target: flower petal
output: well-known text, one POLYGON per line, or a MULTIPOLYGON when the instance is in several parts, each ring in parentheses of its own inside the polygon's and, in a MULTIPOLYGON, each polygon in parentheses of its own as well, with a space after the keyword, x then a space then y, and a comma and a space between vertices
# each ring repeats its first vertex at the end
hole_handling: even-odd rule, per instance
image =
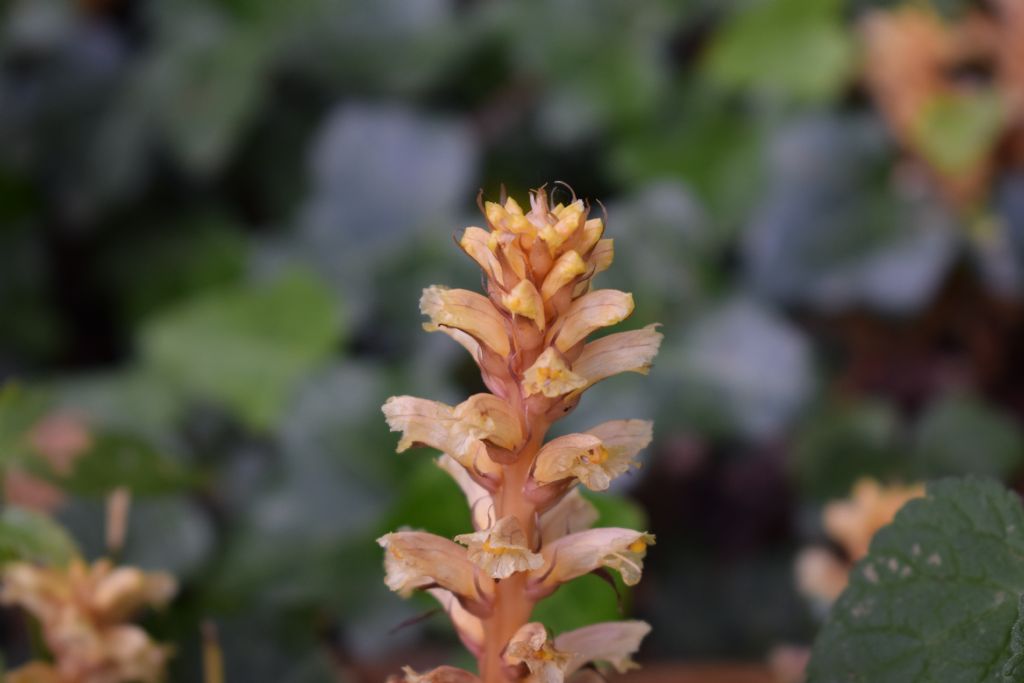
POLYGON ((581 354, 573 364, 573 372, 585 379, 588 387, 608 377, 624 372, 635 372, 646 375, 653 359, 657 355, 663 336, 657 329, 658 324, 652 324, 638 330, 610 334, 585 345, 581 354))
POLYGON ((597 329, 616 324, 622 321, 632 313, 634 306, 633 295, 616 290, 606 289, 588 293, 574 301, 564 316, 564 323, 558 330, 554 340, 555 346, 564 353, 597 329))
POLYGON ((479 265, 486 275, 500 286, 504 286, 503 270, 494 250, 495 243, 491 238, 491 232, 478 227, 466 227, 459 242, 460 247, 479 265))
POLYGON ((403 667, 403 672, 401 676, 393 676, 388 679, 388 683, 480 683, 480 679, 470 672, 451 666, 442 666, 422 674, 418 673, 410 667, 403 667))
MULTIPOLYGON (((460 289, 451 289, 435 285, 425 289, 420 301, 421 312, 430 317, 432 325, 452 327, 465 331, 503 357, 509 355, 510 345, 504 318, 487 297, 472 291, 460 289)), ((431 330, 433 326, 427 325, 425 329, 431 330)))
POLYGON ((542 483, 551 483, 576 476, 584 485, 593 490, 605 490, 612 480, 602 465, 608 460, 608 453, 604 448, 600 438, 590 434, 571 434, 553 439, 543 446, 537 455, 533 472, 533 478, 542 483))
POLYGON ((545 546, 541 552, 546 564, 531 574, 541 586, 553 587, 603 567, 608 567, 619 571, 625 584, 631 586, 639 582, 647 547, 654 544, 654 536, 643 532, 622 528, 599 528, 579 532, 565 536, 545 546))
POLYGON ((590 528, 597 520, 599 515, 597 509, 580 494, 579 490, 574 488, 567 493, 561 500, 541 516, 540 523, 542 546, 546 545, 563 536, 590 528))
POLYGON ((514 666, 524 663, 531 674, 530 683, 563 683, 566 673, 566 668, 571 659, 571 655, 557 650, 553 645, 544 626, 536 621, 521 626, 506 645, 504 658, 507 664, 514 666))
POLYGON ((478 530, 486 528, 490 526, 495 507, 490 492, 474 480, 463 466, 445 453, 435 461, 439 467, 447 472, 463 491, 470 509, 474 528, 478 530))
POLYGON ((112 570, 96 583, 91 599, 91 606, 95 613, 110 621, 120 621, 126 619, 144 606, 162 606, 167 604, 177 590, 177 583, 171 575, 164 573, 148 573, 134 567, 119 567, 112 570))
POLYGON ((824 548, 809 548, 801 551, 797 556, 795 564, 795 571, 797 587, 801 594, 827 604, 834 602, 848 585, 850 566, 841 561, 830 551, 824 548))
POLYGON ((522 387, 526 396, 531 396, 539 393, 550 398, 555 398, 587 386, 587 379, 573 372, 563 358, 560 352, 553 347, 548 347, 523 374, 522 387))
POLYGON ((615 420, 606 422, 587 430, 587 434, 598 437, 608 452, 608 457, 604 464, 606 471, 613 477, 620 475, 632 467, 640 467, 633 459, 639 452, 650 444, 653 434, 653 422, 646 420, 634 420, 615 420))
POLYGON ((444 451, 448 448, 450 441, 450 433, 454 416, 454 409, 443 403, 411 396, 398 396, 389 398, 381 408, 391 431, 399 431, 403 433, 396 450, 400 453, 418 444, 444 451))
POLYGON ((400 531, 387 534, 376 540, 385 550, 386 583, 390 589, 407 598, 414 590, 435 584, 459 596, 473 600, 479 600, 483 597, 478 588, 482 582, 485 591, 489 587, 490 581, 479 582, 475 567, 467 558, 465 549, 450 540, 430 533, 415 531, 400 531))
POLYGON ((555 647, 559 650, 572 653, 573 657, 566 669, 567 674, 574 672, 590 661, 607 661, 619 674, 638 667, 631 657, 639 648, 641 642, 651 629, 650 625, 642 621, 618 621, 595 624, 561 634, 554 641, 555 647))
POLYGON ((41 662, 30 662, 16 669, 6 671, 4 675, 6 683, 64 683, 64 679, 60 674, 56 668, 49 664, 41 662))
POLYGON ((492 527, 470 534, 463 534, 455 537, 455 541, 466 545, 468 558, 489 576, 496 579, 504 579, 518 572, 536 569, 542 565, 544 559, 538 554, 529 550, 527 538, 516 518, 512 516, 506 516, 495 523, 492 527))
POLYGON ((608 269, 611 265, 614 259, 614 239, 601 239, 597 243, 590 255, 588 259, 589 263, 593 266, 595 275, 608 269))
POLYGON ((440 604, 449 617, 460 639, 468 649, 475 652, 483 649, 485 634, 482 621, 463 607, 454 594, 447 590, 440 588, 431 588, 427 590, 440 604))
POLYGON ((904 487, 898 486, 883 487, 872 479, 861 479, 854 486, 850 499, 830 502, 824 509, 824 525, 828 535, 840 544, 854 562, 867 554, 871 539, 880 528, 890 523, 899 509, 912 498, 923 496, 925 491, 922 485, 904 487))
POLYGON ((533 283, 527 279, 523 279, 507 294, 502 297, 502 305, 513 314, 532 319, 542 332, 545 328, 544 302, 533 283))
POLYGON ((580 275, 586 272, 587 266, 577 251, 571 250, 562 254, 555 262, 542 284, 540 292, 544 300, 549 300, 563 287, 567 285, 580 275))
POLYGON ((458 423, 455 431, 459 434, 465 433, 475 438, 488 440, 501 448, 514 449, 519 447, 523 439, 522 428, 518 416, 506 401, 490 393, 479 393, 470 397, 455 408, 454 415, 458 423))

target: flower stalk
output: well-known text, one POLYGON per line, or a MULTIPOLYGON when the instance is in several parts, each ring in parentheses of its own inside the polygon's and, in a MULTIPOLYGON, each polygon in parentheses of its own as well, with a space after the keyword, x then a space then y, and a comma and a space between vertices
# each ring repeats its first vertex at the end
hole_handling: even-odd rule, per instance
POLYGON ((445 666, 421 675, 407 668, 395 681, 511 683, 519 680, 560 683, 591 662, 603 662, 620 671, 634 666, 630 657, 650 627, 641 621, 608 622, 551 637, 544 625, 530 621, 534 606, 566 582, 591 572, 618 571, 627 586, 640 581, 644 554, 655 538, 645 532, 618 528, 590 529, 598 514, 577 489, 606 490, 613 479, 638 466, 635 457, 651 440, 651 423, 639 420, 617 420, 544 442, 551 425, 574 409, 584 391, 603 379, 626 371, 646 374, 662 340, 655 325, 586 341, 592 333, 625 320, 633 311, 633 296, 622 291, 592 289, 592 279, 611 265, 614 249, 601 218, 589 218, 589 207, 574 196, 568 204, 554 203, 543 188, 531 192, 528 211, 511 198, 480 203, 488 228, 468 227, 458 244, 485 272, 486 294, 435 286, 425 289, 419 306, 429 320, 424 329, 446 333, 473 355, 489 393, 476 394, 456 406, 409 396, 392 397, 382 407, 391 430, 402 432, 398 452, 420 444, 443 452, 438 463, 465 492, 475 529, 450 540, 419 531, 398 531, 382 536, 387 586, 405 597, 417 590, 429 591, 445 609, 465 646, 478 658, 479 675, 445 666))

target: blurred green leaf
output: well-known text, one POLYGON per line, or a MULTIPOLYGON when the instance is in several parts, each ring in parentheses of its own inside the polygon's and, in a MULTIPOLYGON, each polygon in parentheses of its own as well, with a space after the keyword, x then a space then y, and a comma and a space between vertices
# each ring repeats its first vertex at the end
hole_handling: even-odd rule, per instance
POLYGON ((800 488, 806 496, 819 501, 844 497, 857 479, 868 476, 883 479, 902 474, 907 468, 906 458, 900 458, 898 418, 891 407, 881 402, 859 402, 829 407, 810 418, 796 437, 792 459, 794 475, 800 488))
POLYGON ((735 15, 716 35, 704 66, 708 78, 728 88, 756 90, 778 93, 798 101, 821 102, 834 97, 844 85, 854 66, 854 49, 851 37, 841 22, 842 0, 763 0, 735 15))
POLYGON ((49 398, 40 391, 24 387, 11 381, 0 388, 0 468, 22 458, 32 451, 28 440, 29 432, 36 422, 44 416, 49 406, 49 398))
POLYGON ((950 394, 933 402, 916 427, 914 457, 915 474, 920 478, 932 478, 972 474, 1005 480, 1019 469, 1024 458, 1024 436, 1014 420, 973 397, 950 394))
POLYGON ((638 504, 629 498, 619 495, 604 493, 599 494, 584 490, 580 487, 582 495, 598 509, 599 516, 596 526, 609 527, 620 527, 641 530, 646 529, 647 523, 647 517, 643 508, 638 504))
MULTIPOLYGON (((531 619, 543 623, 555 634, 599 622, 623 618, 625 607, 620 611, 616 590, 601 578, 591 575, 586 575, 561 586, 551 596, 537 604, 531 619)), ((617 576, 613 579, 620 594, 627 598, 628 590, 617 576)))
POLYGON ((417 462, 406 460, 407 473, 403 477, 403 488, 394 508, 381 526, 382 533, 406 526, 425 530, 449 538, 472 531, 472 523, 465 497, 450 476, 434 463, 434 458, 418 458, 416 452, 400 456, 416 458, 417 462))
POLYGON ((929 484, 926 497, 911 501, 898 513, 893 523, 874 536, 869 553, 850 573, 850 584, 831 611, 829 619, 816 641, 809 669, 809 683, 844 681, 848 683, 901 683, 912 680, 958 683, 1005 683, 1022 680, 1009 664, 1019 658, 1019 631, 1013 627, 1018 619, 1018 603, 1024 591, 1024 514, 1019 497, 992 480, 950 480, 929 484))
POLYGON ((942 171, 953 174, 966 172, 973 168, 990 152, 1002 129, 1006 113, 1005 107, 997 92, 973 92, 969 94, 945 94, 936 96, 927 103, 913 129, 913 135, 925 158, 942 171))
POLYGON ((82 456, 75 460, 72 472, 67 477, 50 475, 62 489, 80 495, 104 496, 117 487, 126 487, 138 495, 156 495, 179 491, 195 484, 196 477, 184 469, 179 463, 164 456, 148 441, 128 434, 112 433, 102 433, 94 436, 90 449, 82 456))
POLYGON ((15 561, 35 562, 48 565, 64 565, 79 553, 75 545, 65 530, 48 517, 30 510, 14 507, 6 507, 0 514, 0 563, 15 561))
POLYGON ((208 294, 174 308, 147 323, 141 334, 142 361, 186 394, 219 402, 236 411, 241 419, 254 428, 267 430, 279 417, 296 383, 330 352, 337 342, 340 331, 340 320, 332 294, 319 280, 304 272, 292 272, 271 283, 246 287, 240 286, 208 294))

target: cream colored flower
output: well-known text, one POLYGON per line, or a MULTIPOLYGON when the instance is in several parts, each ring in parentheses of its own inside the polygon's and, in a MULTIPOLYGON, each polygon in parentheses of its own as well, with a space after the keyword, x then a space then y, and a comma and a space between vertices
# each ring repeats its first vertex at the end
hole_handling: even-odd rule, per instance
POLYGON ((550 398, 555 398, 586 387, 588 383, 586 378, 574 373, 555 347, 548 347, 523 374, 522 387, 526 396, 541 394, 550 398))
POLYGON ((484 440, 506 449, 516 448, 523 437, 518 417, 513 413, 507 403, 491 394, 476 394, 454 408, 443 403, 409 396, 390 397, 382 409, 392 431, 401 431, 403 435, 398 445, 397 452, 402 452, 415 445, 420 444, 445 452, 468 469, 485 473, 497 473, 501 471, 487 456, 484 440))
POLYGON ((439 326, 455 328, 463 331, 502 356, 507 356, 510 350, 510 344, 504 318, 487 297, 471 291, 437 286, 425 288, 420 301, 421 311, 431 319, 431 323, 424 327, 429 331, 434 331, 439 326))
POLYGON ((561 634, 553 640, 555 649, 572 654, 572 658, 566 668, 566 674, 571 674, 587 663, 599 661, 609 663, 619 674, 639 667, 632 659, 632 655, 638 650, 642 640, 651 630, 650 625, 642 621, 618 621, 595 624, 561 634))
POLYGON ((475 675, 465 670, 449 666, 442 666, 420 675, 410 667, 403 667, 403 675, 390 677, 387 683, 479 683, 480 679, 475 675))
POLYGON ((606 490, 614 478, 639 465, 634 461, 634 457, 651 442, 652 429, 650 421, 634 420, 617 420, 604 423, 581 434, 573 434, 553 439, 539 451, 532 477, 542 483, 551 483, 574 477, 589 489, 597 491, 606 490))
POLYGON ((590 292, 575 300, 563 317, 562 324, 553 335, 554 346, 564 353, 573 347, 597 329, 617 324, 628 317, 633 312, 634 302, 631 294, 615 290, 607 289, 590 292))
MULTIPOLYGON (((79 683, 127 683, 133 681, 153 682, 162 678, 170 650, 153 642, 145 631, 124 621, 142 608, 164 606, 176 590, 175 579, 163 573, 146 573, 131 567, 115 568, 109 561, 101 560, 90 566, 77 559, 64 568, 43 568, 23 563, 10 564, 3 573, 3 588, 0 601, 21 606, 38 619, 44 640, 54 657, 53 668, 60 681, 79 683)), ((51 670, 47 667, 31 665, 9 675, 16 681, 46 680, 51 670)))
POLYGON ((573 281, 588 270, 586 264, 578 252, 570 250, 560 255, 543 281, 540 292, 544 300, 552 299, 561 289, 573 281))
POLYGON ((572 658, 572 654, 558 651, 552 643, 544 626, 538 622, 526 623, 513 635, 505 649, 505 661, 512 666, 524 664, 531 674, 530 680, 539 683, 563 683, 566 673, 566 669, 572 658))
POLYGON ((540 526, 542 545, 546 545, 563 536, 590 528, 597 520, 599 515, 597 509, 580 494, 579 490, 574 488, 569 491, 561 500, 541 516, 540 526))
POLYGON ((584 345, 582 352, 573 365, 573 372, 584 380, 583 389, 604 379, 623 372, 634 372, 646 375, 654 358, 657 354, 663 337, 657 330, 658 324, 653 324, 637 330, 611 334, 584 345))
POLYGON ((523 279, 509 292, 502 297, 502 305, 511 313, 531 319, 537 326, 540 331, 544 330, 546 324, 543 299, 533 283, 528 280, 523 279))
POLYGON ((890 523, 900 508, 910 500, 925 495, 924 485, 918 485, 905 487, 895 486, 884 487, 869 479, 862 479, 855 484, 850 499, 831 502, 825 508, 823 516, 826 532, 845 549, 849 557, 855 562, 867 554, 871 539, 880 528, 890 523))
POLYGON ((510 515, 499 520, 490 528, 473 533, 456 536, 455 541, 467 546, 467 553, 470 560, 482 569, 489 576, 496 579, 504 579, 518 572, 536 569, 543 563, 541 556, 529 549, 527 539, 517 519, 510 515))
POLYGON ((622 528, 597 528, 574 533, 556 540, 542 549, 544 565, 530 574, 541 587, 551 588, 603 567, 614 569, 620 573, 625 584, 631 586, 637 584, 641 577, 647 547, 654 544, 656 538, 648 533, 622 528))
POLYGON ((840 559, 830 550, 820 547, 803 549, 797 556, 795 568, 798 589, 803 595, 829 604, 836 600, 848 584, 850 565, 840 559))
POLYGON ((467 227, 464 231, 459 243, 463 250, 479 265, 486 275, 500 286, 504 286, 503 269, 495 253, 496 244, 492 242, 490 232, 478 227, 467 227))
POLYGON ((435 585, 445 589, 460 597, 483 603, 493 590, 492 581, 479 576, 474 566, 467 558, 465 549, 448 539, 425 532, 413 531, 400 531, 387 534, 376 541, 385 549, 386 586, 403 597, 408 597, 415 590, 435 585))

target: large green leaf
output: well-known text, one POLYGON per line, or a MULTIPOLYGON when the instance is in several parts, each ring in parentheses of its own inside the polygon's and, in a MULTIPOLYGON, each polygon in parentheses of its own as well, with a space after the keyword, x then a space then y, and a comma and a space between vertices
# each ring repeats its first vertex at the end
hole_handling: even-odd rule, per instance
POLYGON ((926 497, 909 502, 897 515, 894 522, 874 536, 869 554, 851 572, 849 586, 837 602, 815 644, 809 671, 809 683, 904 683, 911 681, 943 683, 997 683, 1022 680, 1011 672, 1019 657, 1018 603, 1024 590, 1024 509, 1018 496, 990 480, 950 480, 929 485, 926 497))
POLYGON ((844 84, 854 65, 854 52, 851 38, 841 23, 841 3, 837 0, 765 0, 736 15, 717 35, 705 64, 706 72, 711 79, 729 88, 757 90, 776 93, 801 101, 822 101, 834 96, 844 84))
POLYGON ((270 284, 249 287, 239 286, 206 295, 175 308, 151 321, 144 328, 140 342, 143 362, 161 374, 164 379, 188 395, 218 402, 232 409, 250 426, 260 429, 269 428, 278 417, 297 381, 328 355, 338 339, 340 322, 335 303, 328 289, 317 279, 306 273, 294 272, 270 284))
POLYGON ((30 510, 14 507, 7 507, 0 514, 0 563, 15 561, 28 561, 51 565, 65 564, 78 553, 74 543, 64 530, 50 518, 30 510))

